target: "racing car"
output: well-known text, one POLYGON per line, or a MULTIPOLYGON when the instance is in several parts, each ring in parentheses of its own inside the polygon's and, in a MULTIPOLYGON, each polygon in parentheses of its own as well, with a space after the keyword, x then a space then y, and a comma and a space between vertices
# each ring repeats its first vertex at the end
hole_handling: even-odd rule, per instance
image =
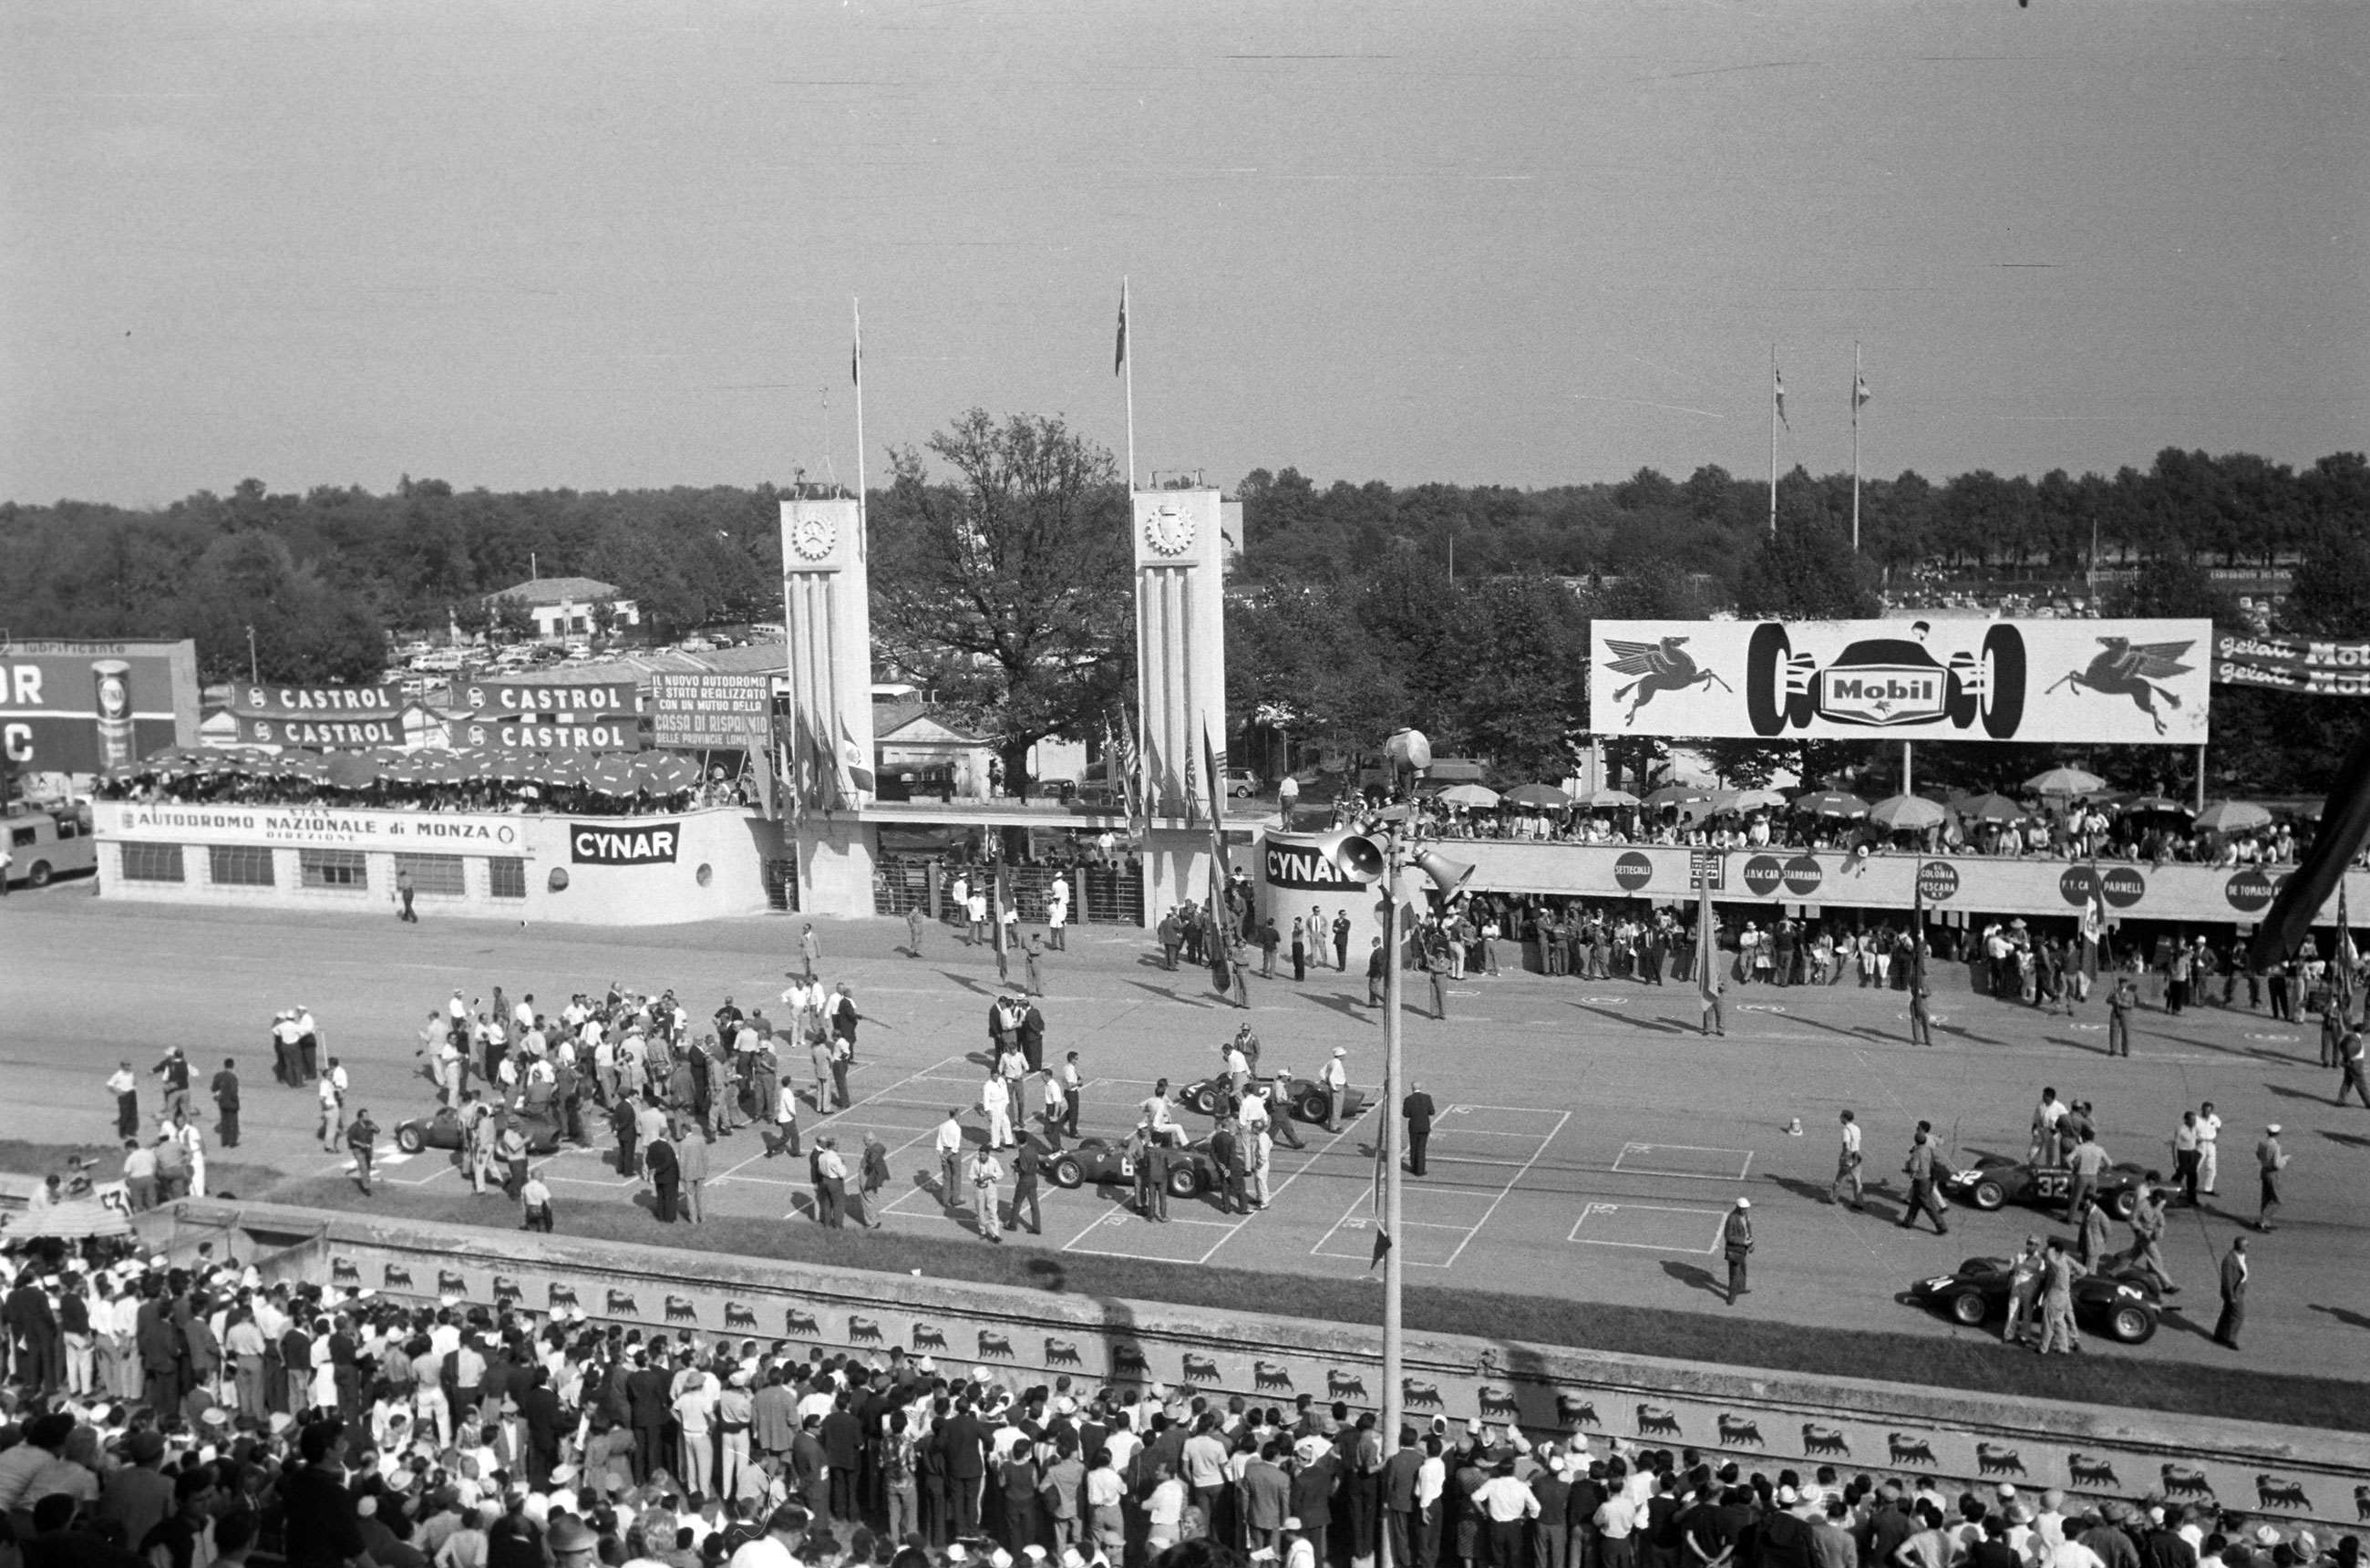
MULTIPOLYGON (((1941 1180, 1940 1188, 1947 1197, 1984 1211, 1996 1211, 2009 1202, 2062 1209, 2073 1180, 2071 1170, 1989 1156, 1979 1159, 1973 1168, 1951 1172, 1941 1180)), ((2145 1167, 2130 1162, 2119 1162, 2102 1170, 2097 1184, 2098 1203, 2117 1219, 2129 1219, 2146 1174, 2145 1167)))
MULTIPOLYGON (((1281 1099, 1300 1120, 1321 1126, 1326 1121, 1330 1102, 1324 1086, 1312 1079, 1286 1074, 1281 1099)), ((1182 1104, 1203 1115, 1215 1115, 1229 1086, 1225 1075, 1216 1075, 1186 1085, 1178 1097, 1182 1104)), ((1368 1102, 1356 1089, 1344 1087, 1342 1113, 1344 1121, 1355 1121, 1368 1102)), ((1273 1078, 1257 1080, 1273 1090, 1273 1078)))
POLYGON ((1745 675, 1747 716, 1756 733, 1770 738, 1821 719, 1833 723, 1884 728, 1947 725, 1963 732, 1980 721, 1985 733, 1995 739, 2012 739, 2021 722, 2026 698, 2026 650, 2019 628, 1996 622, 1985 632, 1978 652, 1961 649, 1941 661, 1921 641, 1899 638, 1865 639, 1849 644, 1823 670, 1815 654, 1794 652, 1785 626, 1770 621, 1755 628, 1748 645, 1745 675))
MULTIPOLYGON (((456 1111, 448 1106, 440 1108, 429 1117, 408 1120, 398 1124, 395 1131, 396 1147, 407 1153, 418 1153, 424 1149, 459 1149, 463 1142, 460 1122, 456 1111)), ((557 1153, 560 1143, 558 1130, 550 1121, 535 1118, 513 1117, 524 1133, 531 1155, 543 1156, 557 1153)))
MULTIPOLYGON (((1126 1141, 1087 1135, 1068 1145, 1032 1129, 1026 1136, 1039 1152, 1045 1175, 1057 1186, 1067 1189, 1135 1182, 1133 1164, 1127 1155, 1126 1141)), ((1217 1165, 1206 1138, 1168 1147, 1169 1162, 1166 1184, 1171 1197, 1188 1199, 1221 1187, 1217 1165)))
MULTIPOLYGON (((2112 1265, 2075 1279, 2072 1293, 2077 1323, 2131 1345, 2146 1343, 2157 1332, 2162 1303, 2154 1281, 2143 1274, 2123 1272, 2112 1265)), ((1953 1273, 1919 1279, 1906 1293, 1913 1302, 1944 1310, 1956 1322, 1972 1327, 2005 1314, 2011 1285, 2012 1262, 2005 1259, 1982 1257, 1964 1260, 1953 1273)))

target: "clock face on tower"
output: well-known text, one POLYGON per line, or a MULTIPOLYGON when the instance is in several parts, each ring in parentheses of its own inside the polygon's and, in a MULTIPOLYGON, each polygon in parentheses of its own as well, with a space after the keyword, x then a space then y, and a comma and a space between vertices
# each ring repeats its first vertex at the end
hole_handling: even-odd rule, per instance
POLYGON ((1147 514, 1145 522, 1145 544, 1156 554, 1168 557, 1180 556, 1193 545, 1194 526, 1191 518, 1172 506, 1161 506, 1147 514))
POLYGON ((835 548, 837 530, 834 520, 826 514, 810 511, 799 516, 792 528, 790 541, 794 553, 806 560, 820 560, 829 556, 835 548))

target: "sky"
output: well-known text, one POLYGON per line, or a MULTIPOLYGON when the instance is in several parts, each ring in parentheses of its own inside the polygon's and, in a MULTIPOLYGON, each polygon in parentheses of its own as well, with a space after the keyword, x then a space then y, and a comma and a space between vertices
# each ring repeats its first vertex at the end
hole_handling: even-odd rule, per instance
POLYGON ((437 477, 462 488, 584 490, 856 478, 858 443, 848 363, 852 300, 862 301, 867 477, 966 409, 1059 414, 1125 461, 1127 425, 1112 342, 1121 277, 1130 284, 1135 467, 1230 485, 1259 466, 1333 479, 1546 485, 1718 465, 1766 474, 1772 347, 1789 391, 1779 464, 1847 471, 1855 343, 1873 395, 1861 418, 1865 473, 2143 468, 2162 446, 2254 452, 2291 465, 2370 444, 2370 6, 2300 0, 1420 0, 395 3, 374 0, 0 0, 0 500, 155 504, 258 477, 275 491, 437 477))

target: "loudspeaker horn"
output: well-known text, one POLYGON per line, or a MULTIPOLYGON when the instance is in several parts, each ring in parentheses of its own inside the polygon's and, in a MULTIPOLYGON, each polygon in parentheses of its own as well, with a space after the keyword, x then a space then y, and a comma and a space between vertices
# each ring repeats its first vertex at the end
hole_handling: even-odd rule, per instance
POLYGON ((1382 874, 1386 861, 1381 848, 1370 839, 1351 830, 1343 829, 1316 836, 1315 847, 1335 869, 1362 881, 1371 882, 1382 874))
POLYGON ((1476 872, 1476 867, 1471 864, 1453 860, 1432 850, 1426 849, 1419 852, 1414 859, 1415 867, 1421 870, 1442 894, 1452 898, 1462 893, 1476 872))

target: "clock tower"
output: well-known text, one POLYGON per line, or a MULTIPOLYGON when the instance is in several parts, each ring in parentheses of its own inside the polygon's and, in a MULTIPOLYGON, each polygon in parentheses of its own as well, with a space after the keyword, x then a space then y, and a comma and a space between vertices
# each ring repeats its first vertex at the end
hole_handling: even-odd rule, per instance
POLYGON ((853 497, 798 498, 780 502, 788 698, 779 737, 789 757, 788 788, 800 793, 796 842, 800 907, 809 911, 871 911, 874 855, 857 810, 873 795, 874 744, 872 723, 867 557, 859 503, 853 497))
POLYGON ((1204 764, 1204 744, 1223 752, 1226 740, 1223 600, 1225 552, 1218 490, 1195 488, 1133 491, 1132 503, 1138 628, 1138 724, 1152 829, 1146 849, 1145 923, 1155 925, 1165 910, 1186 898, 1199 902, 1208 897, 1208 828, 1198 813, 1188 822, 1188 792, 1197 810, 1225 813, 1224 797, 1213 802, 1204 764))

